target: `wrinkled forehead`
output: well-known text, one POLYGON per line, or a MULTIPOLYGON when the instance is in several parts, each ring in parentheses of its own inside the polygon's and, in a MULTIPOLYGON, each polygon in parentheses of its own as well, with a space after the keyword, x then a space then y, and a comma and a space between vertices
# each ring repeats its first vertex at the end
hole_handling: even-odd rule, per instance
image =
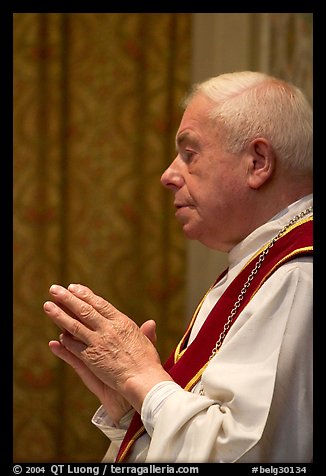
POLYGON ((211 118, 210 115, 213 105, 212 101, 202 94, 197 94, 192 99, 187 106, 182 117, 179 128, 176 135, 176 145, 179 146, 186 142, 198 142, 199 138, 210 133, 214 132, 216 124, 211 118))

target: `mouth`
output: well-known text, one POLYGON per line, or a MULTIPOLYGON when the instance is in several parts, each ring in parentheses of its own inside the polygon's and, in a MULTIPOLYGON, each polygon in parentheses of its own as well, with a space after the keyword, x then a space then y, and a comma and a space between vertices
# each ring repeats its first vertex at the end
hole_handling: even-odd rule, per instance
POLYGON ((174 205, 176 209, 180 209, 185 207, 189 207, 190 205, 186 203, 181 203, 175 202, 174 205))
POLYGON ((189 203, 175 203, 174 205, 176 209, 187 208, 195 208, 193 204, 189 203))
POLYGON ((176 215, 180 214, 178 213, 181 212, 187 208, 187 205, 183 205, 180 204, 176 205, 175 206, 175 211, 176 215))
POLYGON ((176 203, 174 204, 176 212, 175 213, 177 216, 182 215, 184 211, 190 210, 194 208, 191 204, 183 203, 176 203))

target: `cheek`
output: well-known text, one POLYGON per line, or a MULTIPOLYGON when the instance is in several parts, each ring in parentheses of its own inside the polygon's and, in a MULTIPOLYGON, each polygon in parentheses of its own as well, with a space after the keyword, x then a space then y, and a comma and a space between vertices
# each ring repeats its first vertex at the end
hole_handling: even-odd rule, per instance
POLYGON ((238 183, 234 180, 231 180, 226 176, 214 181, 203 189, 198 201, 199 209, 199 214, 207 220, 214 221, 218 217, 223 220, 227 218, 228 213, 232 210, 235 204, 241 201, 241 195, 238 183))
POLYGON ((207 215, 207 213, 212 213, 212 210, 217 209, 221 210, 224 206, 228 206, 241 195, 241 178, 238 172, 228 164, 223 164, 223 166, 219 166, 215 163, 213 167, 210 163, 206 168, 205 172, 197 175, 189 175, 187 180, 188 190, 194 202, 197 206, 201 214, 207 215))

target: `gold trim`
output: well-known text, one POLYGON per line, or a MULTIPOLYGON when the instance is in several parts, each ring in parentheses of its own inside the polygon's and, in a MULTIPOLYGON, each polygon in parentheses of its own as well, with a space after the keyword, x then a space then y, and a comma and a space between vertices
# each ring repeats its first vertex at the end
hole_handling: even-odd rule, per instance
MULTIPOLYGON (((300 221, 297 222, 288 228, 278 239, 279 239, 287 234, 292 230, 298 226, 302 225, 302 224, 313 220, 313 214, 312 216, 305 218, 300 221)), ((242 269, 243 269, 253 260, 262 252, 268 247, 271 240, 266 243, 253 255, 242 269)), ((242 271, 241 269, 240 273, 242 271)))
POLYGON ((131 439, 126 446, 126 447, 121 454, 119 458, 116 462, 120 462, 125 458, 126 454, 129 450, 129 449, 134 442, 145 430, 144 426, 142 425, 131 439))
POLYGON ((209 359, 204 365, 196 374, 188 383, 184 388, 184 389, 188 391, 193 387, 195 386, 195 385, 199 380, 202 374, 208 365, 209 363, 209 359))
POLYGON ((278 267, 285 261, 289 258, 296 255, 301 254, 301 252, 309 251, 313 251, 313 246, 307 246, 309 247, 305 247, 295 250, 284 257, 274 265, 274 266, 265 276, 261 281, 259 285, 252 295, 250 299, 250 302, 252 299, 264 283, 268 278, 275 270, 278 267))
POLYGON ((205 294, 197 306, 189 324, 183 336, 179 342, 176 348, 174 356, 174 363, 176 363, 181 357, 187 349, 188 348, 186 348, 181 351, 180 350, 181 346, 183 343, 188 333, 192 327, 202 306, 202 305, 208 294, 214 286, 216 282, 214 282, 206 292, 205 294))

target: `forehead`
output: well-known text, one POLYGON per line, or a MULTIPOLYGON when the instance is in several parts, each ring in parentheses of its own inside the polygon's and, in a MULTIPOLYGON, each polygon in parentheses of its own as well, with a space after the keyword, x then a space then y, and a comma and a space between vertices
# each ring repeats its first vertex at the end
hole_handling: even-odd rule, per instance
POLYGON ((209 133, 213 128, 213 122, 208 115, 212 108, 212 102, 202 94, 197 94, 188 105, 183 115, 176 137, 177 144, 179 144, 185 140, 195 140, 195 136, 209 133))
POLYGON ((183 115, 182 122, 194 120, 198 119, 202 120, 204 119, 209 120, 209 113, 213 106, 213 102, 208 98, 204 95, 198 92, 191 100, 187 106, 183 115))

